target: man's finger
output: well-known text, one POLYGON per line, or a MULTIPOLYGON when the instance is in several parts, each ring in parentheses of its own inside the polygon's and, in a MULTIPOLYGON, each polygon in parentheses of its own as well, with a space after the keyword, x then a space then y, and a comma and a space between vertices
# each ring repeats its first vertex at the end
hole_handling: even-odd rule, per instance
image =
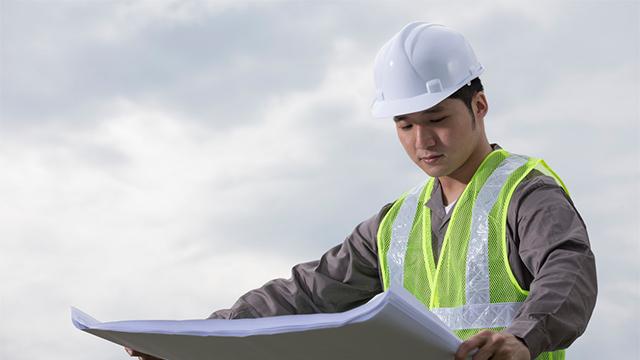
POLYGON ((141 360, 162 360, 162 359, 143 353, 137 351, 127 347, 125 347, 126 352, 131 356, 133 357, 137 357, 141 360))
POLYGON ((490 337, 492 333, 491 331, 484 331, 475 335, 464 342, 460 345, 455 355, 455 360, 464 360, 469 354, 473 349, 479 348, 483 346, 487 341, 490 337))
POLYGON ((505 340, 500 333, 494 333, 488 337, 486 342, 472 358, 472 360, 486 360, 491 359, 499 348, 504 345, 505 340))
POLYGON ((130 348, 126 347, 125 346, 125 350, 128 354, 128 355, 132 356, 136 356, 141 355, 138 352, 130 348))

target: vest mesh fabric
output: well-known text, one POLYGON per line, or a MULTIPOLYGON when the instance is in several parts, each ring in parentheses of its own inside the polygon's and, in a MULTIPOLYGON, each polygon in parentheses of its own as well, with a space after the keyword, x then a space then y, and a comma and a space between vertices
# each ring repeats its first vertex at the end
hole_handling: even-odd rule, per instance
MULTIPOLYGON (((526 299, 528 292, 520 287, 511 270, 507 257, 506 220, 508 205, 515 189, 525 176, 535 168, 552 177, 564 188, 563 184, 554 172, 541 160, 510 154, 502 149, 489 154, 481 164, 455 205, 442 246, 438 264, 434 264, 433 250, 431 244, 431 210, 424 205, 429 199, 435 180, 431 179, 418 191, 408 192, 395 202, 382 221, 378 233, 379 259, 383 275, 384 289, 388 289, 391 283, 387 253, 390 248, 399 249, 393 244, 393 227, 411 226, 404 248, 406 253, 401 264, 404 287, 450 326, 463 341, 485 329, 499 331, 504 329, 515 315, 521 303, 526 299), (414 201, 417 196, 418 200, 412 212, 407 212, 406 208, 400 211, 407 196, 414 201), (467 269, 469 256, 485 256, 483 260, 467 269), (469 250, 470 238, 477 237, 479 233, 482 241, 472 240, 473 247, 469 250), (496 173, 506 171, 500 179, 496 180, 496 173), (484 208, 481 218, 474 212, 484 208), (479 218, 486 219, 486 223, 477 224, 479 218), (399 213, 406 218, 398 221, 397 217, 399 213), (484 272, 485 276, 475 276, 484 272), (476 233, 471 234, 472 227, 476 233)), ((552 353, 543 353, 536 359, 564 359, 564 351, 557 351, 552 353)))

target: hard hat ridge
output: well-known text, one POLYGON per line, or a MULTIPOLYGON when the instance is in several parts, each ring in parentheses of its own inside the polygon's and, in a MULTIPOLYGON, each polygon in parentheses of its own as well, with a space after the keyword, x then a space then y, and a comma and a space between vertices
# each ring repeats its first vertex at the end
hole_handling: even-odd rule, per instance
POLYGON ((374 117, 385 117, 409 113, 427 109, 435 105, 481 74, 484 69, 477 60, 472 48, 463 35, 442 25, 419 22, 413 22, 406 25, 383 46, 377 55, 374 64, 374 79, 376 86, 376 97, 372 105, 372 113, 374 117))

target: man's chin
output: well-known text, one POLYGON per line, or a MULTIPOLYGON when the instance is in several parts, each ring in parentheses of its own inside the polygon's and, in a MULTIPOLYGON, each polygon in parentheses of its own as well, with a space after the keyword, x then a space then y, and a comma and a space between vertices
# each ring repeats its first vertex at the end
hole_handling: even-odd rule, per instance
POLYGON ((447 175, 446 171, 443 170, 446 170, 438 167, 421 167, 422 170, 430 177, 440 177, 445 176, 447 175))

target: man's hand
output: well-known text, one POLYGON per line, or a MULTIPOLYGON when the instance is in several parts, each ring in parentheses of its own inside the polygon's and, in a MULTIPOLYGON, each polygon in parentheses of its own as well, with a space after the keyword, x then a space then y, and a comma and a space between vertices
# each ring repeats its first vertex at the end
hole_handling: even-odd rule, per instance
POLYGON ((486 330, 473 336, 461 344, 455 355, 455 360, 464 360, 473 349, 478 349, 477 353, 473 354, 472 360, 485 360, 489 359, 496 360, 530 360, 530 354, 528 349, 524 343, 511 334, 486 330))
POLYGON ((150 355, 144 354, 127 347, 125 347, 125 351, 131 356, 133 357, 136 356, 140 359, 138 360, 163 360, 150 355))

